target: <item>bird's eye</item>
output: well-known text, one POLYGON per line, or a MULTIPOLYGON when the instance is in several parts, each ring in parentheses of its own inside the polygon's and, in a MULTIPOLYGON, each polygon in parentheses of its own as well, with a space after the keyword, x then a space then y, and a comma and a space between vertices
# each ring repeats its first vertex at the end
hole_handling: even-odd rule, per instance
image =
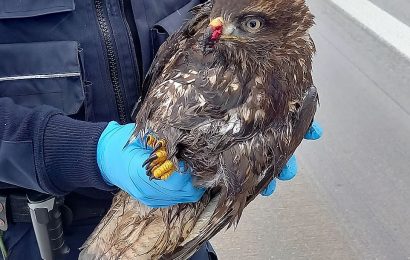
POLYGON ((262 21, 260 19, 256 18, 248 18, 243 24, 244 29, 250 32, 257 32, 262 26, 262 21))

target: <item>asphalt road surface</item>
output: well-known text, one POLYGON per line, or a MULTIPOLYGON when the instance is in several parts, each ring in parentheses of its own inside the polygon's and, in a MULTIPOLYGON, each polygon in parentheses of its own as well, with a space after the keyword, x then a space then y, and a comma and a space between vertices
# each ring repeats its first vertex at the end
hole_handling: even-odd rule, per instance
MULTIPOLYGON (((320 141, 305 141, 297 152, 299 164, 299 174, 293 181, 279 184, 274 197, 256 199, 246 210, 236 231, 221 232, 212 242, 221 259, 410 259, 410 62, 355 21, 328 0, 307 0, 316 16, 316 26, 312 32, 318 50, 314 66, 315 81, 320 93, 321 103, 317 117, 326 132, 320 141)), ((406 0, 387 1, 383 0, 371 0, 377 5, 410 26, 410 2, 406 0)))

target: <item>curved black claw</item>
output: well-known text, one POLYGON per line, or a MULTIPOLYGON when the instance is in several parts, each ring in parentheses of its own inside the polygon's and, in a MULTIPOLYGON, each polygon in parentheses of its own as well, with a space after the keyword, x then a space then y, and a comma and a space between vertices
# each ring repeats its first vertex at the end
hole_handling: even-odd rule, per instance
POLYGON ((153 137, 150 135, 149 134, 145 140, 145 148, 149 148, 147 147, 152 145, 149 144, 152 143, 155 141, 154 137, 153 137), (151 140, 154 139, 154 141, 151 140))
POLYGON ((152 175, 152 177, 151 175, 149 179, 151 180, 149 181, 156 180, 162 180, 158 178, 157 178, 152 175))
POLYGON ((146 171, 146 175, 148 176, 150 180, 161 180, 161 178, 159 178, 155 177, 153 173, 153 169, 161 164, 162 163, 157 161, 155 164, 154 161, 158 160, 158 159, 163 157, 167 157, 166 152, 167 151, 160 150, 165 148, 166 144, 165 140, 161 140, 153 142, 156 139, 151 139, 154 137, 148 136, 146 144, 147 144, 152 147, 154 144, 153 150, 150 155, 148 159, 144 161, 142 166, 145 167, 146 171), (151 143, 153 144, 148 144, 151 143))
POLYGON ((154 167, 155 166, 147 165, 145 168, 147 172, 147 174, 151 172, 154 167))
POLYGON ((153 153, 154 153, 161 149, 163 146, 162 142, 157 142, 157 143, 154 148, 153 153))
POLYGON ((158 156, 153 152, 149 158, 145 161, 144 162, 142 166, 142 167, 146 167, 144 166, 148 165, 155 160, 158 159, 158 156))

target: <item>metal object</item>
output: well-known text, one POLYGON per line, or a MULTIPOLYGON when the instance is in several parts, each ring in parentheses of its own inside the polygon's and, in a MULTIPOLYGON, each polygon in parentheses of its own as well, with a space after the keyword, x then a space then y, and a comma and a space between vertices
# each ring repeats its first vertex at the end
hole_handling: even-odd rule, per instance
POLYGON ((3 231, 7 231, 8 227, 7 217, 6 204, 7 200, 7 196, 0 196, 0 230, 3 231))
POLYGON ((36 237, 42 259, 49 260, 62 259, 64 255, 68 254, 70 250, 68 246, 66 245, 64 240, 62 216, 59 208, 61 203, 58 202, 63 200, 49 195, 35 193, 27 195, 28 201, 28 205, 30 209, 30 213, 36 237))

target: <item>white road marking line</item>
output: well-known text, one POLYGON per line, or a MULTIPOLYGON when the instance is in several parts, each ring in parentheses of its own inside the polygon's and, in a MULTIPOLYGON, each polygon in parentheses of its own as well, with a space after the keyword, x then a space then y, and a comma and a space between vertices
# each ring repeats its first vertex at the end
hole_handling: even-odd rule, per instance
POLYGON ((373 32, 381 39, 390 45, 407 58, 410 59, 410 27, 406 25, 388 13, 369 1, 365 0, 330 0, 335 4, 355 19, 365 27, 373 32))

